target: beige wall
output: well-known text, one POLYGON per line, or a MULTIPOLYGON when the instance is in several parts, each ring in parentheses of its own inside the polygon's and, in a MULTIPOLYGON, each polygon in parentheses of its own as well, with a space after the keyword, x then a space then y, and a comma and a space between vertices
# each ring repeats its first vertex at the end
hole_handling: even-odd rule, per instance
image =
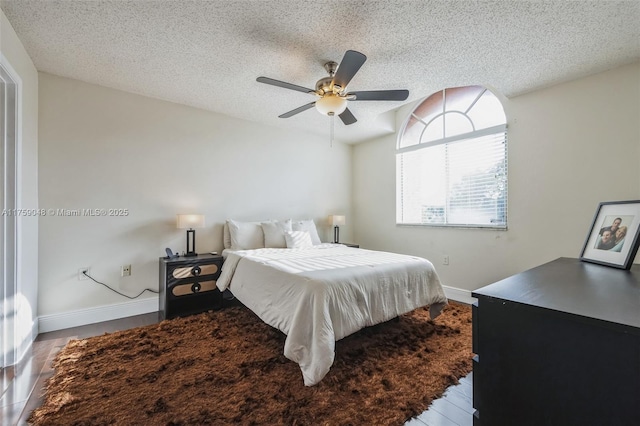
MULTIPOLYGON (((207 227, 196 231, 197 252, 222 251, 222 225, 225 219, 260 220, 275 218, 314 218, 325 242, 332 236, 325 218, 331 213, 351 215, 351 147, 336 142, 331 147, 328 139, 273 128, 193 108, 41 73, 40 78, 40 206, 47 209, 122 208, 130 210, 126 217, 74 217, 48 216, 40 218, 40 315, 52 315, 126 302, 127 300, 94 283, 77 279, 78 268, 88 266, 96 279, 133 296, 145 288, 158 288, 158 259, 167 247, 181 251, 185 249, 185 231, 174 228, 176 213, 195 212, 205 214, 207 227), (120 266, 132 264, 132 277, 120 278, 120 266)), ((343 231, 347 239, 352 234, 347 225, 343 231)), ((141 298, 158 298, 147 292, 141 298)))
POLYGON ((446 285, 471 290, 559 257, 578 257, 580 253, 599 201, 640 199, 640 183, 638 177, 640 165, 640 64, 635 64, 513 98, 505 102, 508 124, 509 174, 508 231, 395 226, 395 135, 370 141, 356 146, 353 155, 354 212, 356 219, 355 238, 363 247, 418 255, 431 259, 446 285), (450 266, 442 265, 442 255, 450 256, 450 266))
MULTIPOLYGON (((38 207, 38 79, 37 72, 31 60, 4 13, 0 9, 0 52, 20 78, 22 91, 20 98, 21 121, 19 123, 19 143, 18 182, 19 188, 18 207, 24 209, 34 209, 38 207)), ((38 221, 36 217, 24 217, 18 218, 18 282, 18 296, 17 319, 20 329, 19 333, 24 341, 18 343, 22 346, 37 334, 36 309, 38 297, 38 221)))

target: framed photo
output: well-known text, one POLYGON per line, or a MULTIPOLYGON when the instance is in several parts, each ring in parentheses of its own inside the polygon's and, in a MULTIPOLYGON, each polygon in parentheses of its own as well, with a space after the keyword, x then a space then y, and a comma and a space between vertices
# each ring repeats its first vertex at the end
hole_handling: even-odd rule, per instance
POLYGON ((640 200, 633 201, 601 202, 598 207, 590 230, 580 256, 579 260, 624 269, 630 269, 640 245, 640 200))

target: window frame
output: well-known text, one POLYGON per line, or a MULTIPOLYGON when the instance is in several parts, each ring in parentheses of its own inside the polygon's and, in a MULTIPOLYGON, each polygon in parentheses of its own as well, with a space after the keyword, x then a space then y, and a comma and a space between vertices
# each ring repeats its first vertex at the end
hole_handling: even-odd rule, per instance
MULTIPOLYGON (((504 107, 496 95, 484 86, 478 86, 484 88, 464 112, 446 109, 446 88, 432 94, 425 98, 414 107, 404 122, 397 138, 395 154, 396 162, 396 226, 471 229, 480 229, 502 231, 508 230, 508 126, 504 107), (504 210, 504 223, 496 224, 472 224, 450 223, 415 223, 402 221, 403 211, 403 197, 400 180, 402 176, 399 166, 399 155, 430 148, 440 145, 445 145, 504 133, 504 192, 505 197, 504 210), (505 116, 505 123, 477 130, 475 129, 475 125, 468 113, 483 95, 487 90, 499 101, 505 116), (471 124, 473 131, 424 142, 421 142, 424 134, 430 124, 439 118, 443 116, 443 135, 446 134, 446 114, 457 114, 465 116, 471 124), (415 111, 427 100, 438 93, 442 93, 442 112, 434 115, 427 121, 415 115, 415 111), (424 125, 417 143, 400 148, 408 125, 413 118, 424 125)), ((446 188, 445 218, 446 218, 451 193, 450 188, 446 188)))

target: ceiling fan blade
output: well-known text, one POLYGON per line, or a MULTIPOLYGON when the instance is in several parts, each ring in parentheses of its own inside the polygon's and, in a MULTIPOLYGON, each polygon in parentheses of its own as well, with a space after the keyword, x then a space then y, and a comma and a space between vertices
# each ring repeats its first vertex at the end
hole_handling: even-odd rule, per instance
POLYGON ((302 106, 283 114, 278 117, 280 118, 288 118, 299 113, 311 108, 315 105, 315 101, 308 104, 302 106))
POLYGON ((272 85, 301 92, 306 93, 314 93, 316 92, 312 89, 307 88, 293 84, 273 79, 266 77, 257 77, 256 81, 263 83, 272 85))
POLYGON ((345 88, 367 59, 365 55, 359 52, 351 50, 348 50, 340 63, 333 79, 333 83, 340 86, 343 90, 345 88))
POLYGON ((345 111, 340 114, 339 115, 340 118, 345 125, 349 125, 354 123, 358 121, 357 120, 353 114, 352 114, 348 108, 345 111))
POLYGON ((355 95, 354 101, 403 101, 407 99, 409 95, 409 90, 381 90, 377 91, 361 91, 351 92, 346 95, 355 95))

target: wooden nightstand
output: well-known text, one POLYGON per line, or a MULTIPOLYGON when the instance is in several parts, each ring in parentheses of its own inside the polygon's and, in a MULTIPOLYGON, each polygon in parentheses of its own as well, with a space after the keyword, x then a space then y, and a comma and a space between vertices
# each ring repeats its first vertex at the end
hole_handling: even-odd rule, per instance
POLYGON ((159 309, 161 318, 165 319, 193 314, 223 307, 222 294, 216 286, 216 282, 220 274, 224 258, 220 255, 200 254, 193 257, 180 257, 168 259, 163 257, 159 258, 160 274, 160 280, 159 309))

